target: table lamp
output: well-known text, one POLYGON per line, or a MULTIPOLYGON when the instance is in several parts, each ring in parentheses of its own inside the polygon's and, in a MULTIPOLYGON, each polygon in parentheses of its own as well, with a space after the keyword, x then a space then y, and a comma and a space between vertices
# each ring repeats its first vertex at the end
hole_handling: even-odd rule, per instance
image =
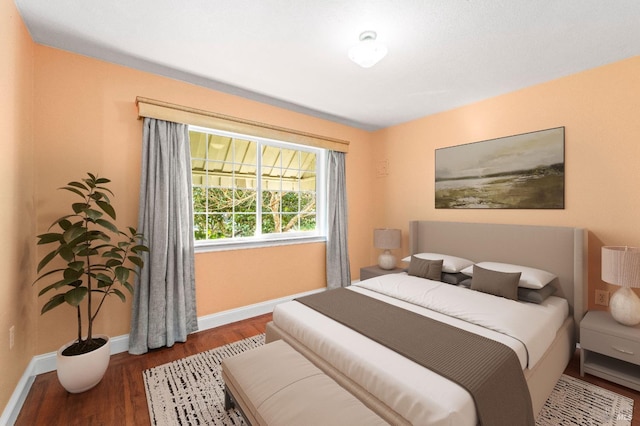
POLYGON ((616 321, 627 326, 633 326, 640 323, 640 299, 631 288, 640 288, 640 248, 619 246, 606 246, 602 248, 602 280, 611 284, 621 286, 612 296, 610 300, 610 308, 611 314, 616 321))
POLYGON ((374 229, 374 246, 379 249, 383 249, 384 251, 378 258, 378 265, 381 269, 390 270, 395 268, 396 264, 396 258, 389 250, 400 248, 401 244, 401 229, 384 229, 374 229))

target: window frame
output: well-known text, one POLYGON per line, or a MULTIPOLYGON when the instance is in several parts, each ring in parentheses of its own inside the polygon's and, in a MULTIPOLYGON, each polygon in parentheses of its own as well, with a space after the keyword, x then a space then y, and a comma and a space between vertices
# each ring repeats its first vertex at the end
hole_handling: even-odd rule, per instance
MULTIPOLYGON (((255 142, 257 151, 256 156, 257 160, 256 169, 257 178, 256 189, 257 196, 256 205, 256 228, 260 231, 260 235, 249 237, 236 237, 213 240, 196 240, 193 231, 195 253, 204 252, 297 244, 321 242, 327 242, 327 207, 326 184, 327 150, 322 148, 234 132, 189 124, 188 131, 193 131, 212 134, 255 142), (316 231, 303 231, 267 234, 262 234, 261 227, 262 205, 260 201, 262 197, 262 148, 266 145, 283 149, 311 152, 316 154, 316 231)), ((191 188, 192 194, 191 200, 193 208, 193 190, 195 186, 192 182, 191 188)), ((194 210, 193 216, 194 220, 196 213, 194 210)), ((195 159, 191 154, 191 160, 195 159)))

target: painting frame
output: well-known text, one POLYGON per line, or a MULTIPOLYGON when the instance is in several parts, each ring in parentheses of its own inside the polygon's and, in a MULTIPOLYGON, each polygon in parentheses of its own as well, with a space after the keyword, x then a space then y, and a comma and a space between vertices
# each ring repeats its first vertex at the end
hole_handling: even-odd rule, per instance
POLYGON ((448 147, 435 149, 435 174, 434 200, 436 209, 565 209, 565 126, 558 127, 448 147))

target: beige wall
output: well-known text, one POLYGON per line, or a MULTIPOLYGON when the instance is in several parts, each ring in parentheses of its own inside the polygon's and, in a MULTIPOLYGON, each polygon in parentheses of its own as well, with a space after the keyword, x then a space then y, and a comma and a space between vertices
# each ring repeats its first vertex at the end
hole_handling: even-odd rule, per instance
POLYGON ((2 274, 0 281, 0 408, 4 407, 19 380, 35 352, 36 338, 36 290, 32 287, 35 252, 35 237, 33 139, 33 44, 11 0, 0 0, 0 84, 0 233, 2 240, 0 247, 0 270, 2 274), (9 350, 9 329, 15 325, 15 346, 9 350))
POLYGON ((407 252, 407 224, 410 219, 420 219, 498 223, 536 224, 583 227, 589 229, 589 305, 594 308, 594 289, 609 287, 600 278, 600 249, 602 245, 640 245, 640 227, 638 221, 640 210, 640 191, 636 188, 640 181, 640 56, 629 59, 445 112, 379 131, 374 136, 374 162, 389 160, 389 176, 376 179, 383 202, 376 210, 376 222, 404 230, 403 254, 407 252), (434 208, 434 149, 550 128, 565 126, 565 210, 451 210, 434 208))

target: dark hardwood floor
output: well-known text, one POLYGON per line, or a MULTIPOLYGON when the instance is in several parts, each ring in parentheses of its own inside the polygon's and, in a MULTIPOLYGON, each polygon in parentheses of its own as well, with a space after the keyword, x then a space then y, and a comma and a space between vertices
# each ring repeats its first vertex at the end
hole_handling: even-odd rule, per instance
MULTIPOLYGON (((268 314, 212 329, 199 332, 191 335, 186 343, 179 343, 170 348, 165 348, 152 351, 144 355, 136 356, 123 353, 112 356, 109 368, 103 380, 94 388, 81 394, 69 394, 59 385, 55 372, 39 375, 35 380, 16 423, 19 426, 45 425, 49 426, 62 425, 66 426, 75 425, 149 425, 149 417, 142 375, 143 370, 264 332, 266 324, 272 317, 268 314)), ((577 352, 564 373, 626 396, 634 400, 633 426, 640 426, 640 393, 608 382, 593 376, 579 377, 579 357, 577 352)))
POLYGON ((191 355, 265 332, 266 323, 272 319, 269 314, 212 329, 192 334, 185 343, 177 343, 173 347, 154 350, 144 355, 116 354, 111 357, 109 368, 101 382, 91 390, 80 394, 69 394, 59 383, 55 372, 46 373, 36 377, 16 423, 19 426, 44 425, 48 426, 131 425, 149 425, 150 421, 142 376, 144 370, 191 355))

